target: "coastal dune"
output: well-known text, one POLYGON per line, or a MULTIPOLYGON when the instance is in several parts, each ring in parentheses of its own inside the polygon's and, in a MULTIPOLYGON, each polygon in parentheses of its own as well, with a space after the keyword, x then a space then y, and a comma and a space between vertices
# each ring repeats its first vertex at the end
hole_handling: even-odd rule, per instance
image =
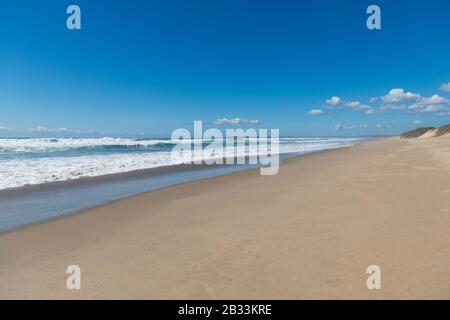
POLYGON ((261 176, 258 169, 234 173, 226 176, 187 183, 142 194, 66 217, 0 234, 0 298, 91 299, 99 298, 172 299, 331 299, 450 299, 450 134, 437 137, 407 139, 394 137, 359 144, 352 147, 326 151, 285 160, 276 176, 261 176), (77 264, 81 269, 81 290, 66 289, 66 267, 77 264), (369 265, 378 265, 381 271, 381 289, 369 290, 366 285, 369 265))

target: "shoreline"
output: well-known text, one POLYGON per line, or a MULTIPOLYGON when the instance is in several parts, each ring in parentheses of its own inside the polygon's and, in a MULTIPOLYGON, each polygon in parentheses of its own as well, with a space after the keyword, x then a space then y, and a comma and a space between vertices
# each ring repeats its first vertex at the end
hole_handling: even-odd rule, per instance
MULTIPOLYGON (((127 179, 147 175, 159 175, 167 173, 172 173, 186 171, 193 171, 202 170, 208 167, 212 167, 204 164, 200 165, 186 164, 173 164, 175 165, 170 165, 150 168, 133 170, 131 171, 114 173, 96 176, 86 176, 75 179, 71 179, 65 180, 48 182, 4 189, 0 190, 0 196, 24 192, 28 192, 46 190, 52 190, 65 187, 76 186, 106 181, 127 179)), ((223 166, 221 165, 213 165, 216 166, 223 166)))
MULTIPOLYGON (((143 176, 144 175, 158 175, 168 173, 187 171, 195 171, 202 170, 213 167, 230 166, 227 164, 218 164, 208 165, 203 163, 201 164, 184 163, 182 164, 173 164, 161 166, 142 169, 138 169, 129 171, 112 173, 95 176, 83 176, 79 178, 47 182, 35 184, 29 184, 17 187, 11 187, 4 189, 0 189, 0 196, 5 195, 25 192, 56 189, 68 186, 76 186, 99 182, 124 179, 143 176)), ((354 145, 340 146, 318 150, 302 152, 279 153, 280 160, 288 158, 306 155, 308 154, 350 147, 354 145)), ((389 137, 357 137, 352 139, 362 139, 357 142, 353 145, 387 138, 389 137)), ((248 156, 244 157, 235 157, 235 162, 239 159, 245 158, 245 166, 252 166, 246 162, 248 162, 248 156)), ((236 163, 231 166, 238 166, 242 164, 236 164, 236 163)), ((224 163, 227 158, 223 158, 224 163)))
MULTIPOLYGON (((130 177, 145 174, 172 171, 179 167, 183 170, 192 169, 189 163, 181 163, 177 160, 173 161, 169 155, 174 143, 157 143, 145 140, 150 144, 136 144, 135 140, 116 138, 104 138, 114 140, 115 144, 106 143, 101 139, 94 139, 90 142, 69 143, 63 142, 56 146, 49 144, 48 139, 39 138, 40 139, 22 139, 28 142, 23 145, 15 140, 1 146, 2 151, 0 159, 6 166, 6 171, 2 172, 4 180, 0 188, 0 193, 12 192, 63 185, 80 184, 88 183, 97 179, 101 181, 123 177, 130 177), (18 166, 24 168, 16 172, 12 169, 18 166), (27 168, 34 169, 29 171, 27 168)), ((344 138, 338 137, 328 138, 281 137, 280 146, 287 147, 279 151, 280 155, 300 153, 337 147, 371 139, 370 137, 354 137, 344 138)), ((244 155, 238 155, 234 159, 244 158, 244 155)), ((72 142, 74 139, 64 139, 72 142)), ((213 157, 215 161, 221 158, 213 157)))
MULTIPOLYGON (((153 187, 142 187, 142 189, 131 194, 126 194, 106 200, 87 206, 70 210, 64 210, 48 217, 42 218, 38 218, 36 221, 26 222, 16 225, 0 228, 0 234, 9 232, 37 224, 44 223, 55 219, 59 219, 91 209, 96 208, 128 198, 157 190, 168 188, 172 186, 184 184, 194 181, 210 179, 248 170, 260 170, 260 166, 256 165, 248 164, 248 157, 245 157, 245 164, 231 164, 233 165, 219 164, 210 165, 204 164, 184 164, 165 166, 97 176, 38 184, 0 190, 0 205, 2 200, 8 199, 12 202, 11 197, 16 197, 19 201, 38 193, 57 193, 62 191, 75 192, 80 188, 88 188, 95 189, 95 187, 110 183, 125 183, 137 180, 152 179, 161 179, 168 175, 175 175, 179 174, 192 173, 192 176, 186 180, 180 179, 181 180, 153 187), (200 173, 200 177, 195 176, 196 171, 200 173)), ((344 146, 335 148, 312 151, 304 153, 289 153, 280 155, 280 164, 285 161, 291 158, 302 157, 311 154, 351 147, 353 146, 344 146)), ((370 142, 376 139, 358 142, 357 144, 370 142)))
POLYGON ((133 196, 57 219, 0 234, 0 298, 103 299, 131 298, 142 299, 366 299, 394 299, 429 298, 446 299, 450 297, 448 266, 450 238, 448 234, 450 205, 448 183, 450 175, 448 140, 407 140, 396 137, 356 144, 351 148, 328 150, 284 160, 277 176, 262 177, 254 170, 246 170, 214 178, 185 183, 133 196), (72 264, 79 264, 83 273, 82 290, 69 291, 65 287, 65 268, 72 264), (379 264, 382 271, 382 290, 369 290, 365 287, 367 265, 379 264))
MULTIPOLYGON (((82 214, 88 211, 128 199, 159 190, 167 189, 176 186, 188 184, 192 182, 212 179, 224 176, 232 175, 239 172, 249 170, 259 170, 259 168, 247 168, 226 173, 222 175, 216 175, 209 177, 196 179, 164 186, 154 189, 143 191, 132 195, 126 196, 95 205, 62 214, 35 222, 22 225, 8 229, 0 230, 0 235, 13 232, 19 230, 28 228, 55 220, 63 219, 72 215, 82 214)), ((78 186, 85 183, 92 184, 105 181, 114 180, 130 179, 134 176, 139 176, 143 174, 154 174, 153 170, 158 168, 151 168, 139 170, 96 177, 87 177, 85 181, 73 180, 63 181, 52 183, 48 183, 30 186, 30 189, 21 187, 19 190, 4 190, 6 197, 10 191, 12 193, 20 192, 41 191, 44 189, 50 191, 70 186, 78 186)), ((177 170, 182 171, 183 169, 177 167, 185 165, 175 165, 173 166, 160 167, 162 168, 176 167, 178 168, 169 168, 177 170)), ((205 170, 197 166, 198 168, 193 170, 205 170)), ((159 172, 155 174, 164 174, 165 172, 159 172)), ((172 173, 175 171, 167 170, 168 172, 172 173)))

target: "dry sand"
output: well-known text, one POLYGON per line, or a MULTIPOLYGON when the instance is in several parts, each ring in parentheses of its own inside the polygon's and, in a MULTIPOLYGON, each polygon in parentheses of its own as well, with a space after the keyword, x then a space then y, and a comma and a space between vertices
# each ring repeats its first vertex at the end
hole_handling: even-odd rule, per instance
POLYGON ((245 171, 222 177, 180 185, 136 196, 78 214, 0 235, 0 298, 93 298, 200 299, 219 298, 318 299, 450 298, 450 134, 439 138, 409 139, 391 138, 358 145, 352 148, 328 151, 292 159, 285 162, 276 176, 259 176, 259 170, 245 171), (66 290, 66 267, 73 264, 80 265, 82 272, 82 290, 66 290), (373 264, 381 266, 381 290, 368 290, 366 286, 366 267, 373 264))

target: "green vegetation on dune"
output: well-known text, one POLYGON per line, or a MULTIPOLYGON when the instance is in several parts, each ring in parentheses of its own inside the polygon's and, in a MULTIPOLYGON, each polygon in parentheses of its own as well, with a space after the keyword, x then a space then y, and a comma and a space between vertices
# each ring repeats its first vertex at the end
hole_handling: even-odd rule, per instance
POLYGON ((431 130, 436 130, 436 132, 433 137, 437 137, 442 136, 446 134, 450 134, 450 123, 439 128, 431 127, 424 127, 415 129, 401 134, 401 137, 406 138, 415 138, 419 137, 423 135, 431 130))
POLYGON ((435 136, 441 136, 447 134, 449 134, 450 132, 450 124, 446 124, 448 125, 445 125, 439 128, 436 133, 435 136))
POLYGON ((418 128, 401 134, 401 137, 406 138, 416 138, 421 136, 431 130, 433 130, 436 128, 432 127, 421 127, 423 128, 418 128))

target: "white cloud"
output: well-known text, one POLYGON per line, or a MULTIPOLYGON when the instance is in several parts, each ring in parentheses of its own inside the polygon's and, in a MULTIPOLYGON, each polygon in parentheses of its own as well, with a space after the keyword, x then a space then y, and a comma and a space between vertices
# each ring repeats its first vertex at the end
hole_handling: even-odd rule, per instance
POLYGON ((409 105, 408 110, 415 112, 426 113, 440 112, 444 112, 449 111, 448 108, 442 105, 428 105, 414 104, 410 106, 409 105))
POLYGON ((37 126, 33 128, 29 128, 29 131, 34 132, 47 132, 50 130, 47 127, 43 126, 37 126))
POLYGON ((249 124, 254 125, 259 124, 259 120, 250 120, 238 118, 228 118, 225 117, 221 118, 215 119, 213 123, 217 125, 227 125, 225 124, 232 125, 247 125, 249 124))
POLYGON ((414 124, 419 125, 423 124, 423 121, 419 120, 415 120, 414 123, 414 124))
POLYGON ((350 125, 346 125, 338 124, 335 126, 335 130, 340 131, 345 130, 362 129, 367 129, 368 127, 368 125, 366 124, 350 125))
POLYGON ((380 108, 380 112, 389 111, 404 110, 405 108, 405 106, 403 105, 396 105, 388 104, 386 105, 382 105, 380 108))
POLYGON ((58 128, 49 128, 45 126, 37 125, 39 126, 33 127, 28 129, 28 131, 35 133, 76 133, 74 134, 82 133, 78 130, 70 129, 62 127, 58 128))
POLYGON ((449 83, 445 83, 441 85, 440 90, 450 92, 450 81, 449 83))
POLYGON ((367 111, 372 109, 372 107, 368 105, 362 104, 361 105, 355 108, 355 110, 360 111, 367 111))
MULTIPOLYGON (((367 115, 380 114, 385 112, 407 110, 408 112, 427 113, 435 113, 436 115, 445 116, 450 114, 450 100, 437 94, 427 97, 423 96, 419 93, 415 93, 407 91, 401 88, 392 88, 386 95, 379 97, 372 97, 369 99, 370 103, 365 105, 362 101, 355 100, 343 101, 340 97, 334 96, 325 101, 326 105, 325 108, 332 108, 341 109, 346 107, 362 112, 367 115)), ((316 115, 324 113, 319 109, 314 109, 309 112, 310 115, 316 115)), ((450 82, 441 86, 441 90, 448 91, 450 92, 450 82)))
POLYGON ((377 124, 376 127, 379 128, 391 128, 391 125, 389 124, 377 124))
POLYGON ((365 113, 366 114, 374 114, 375 112, 375 110, 373 110, 373 107, 369 105, 363 104, 359 101, 350 101, 344 103, 344 106, 351 108, 356 111, 360 111, 365 113))
POLYGON ((324 114, 322 113, 324 112, 320 109, 313 109, 309 111, 308 114, 313 116, 318 115, 324 114))
POLYGON ((10 131, 13 130, 5 126, 0 125, 0 131, 10 131))
POLYGON ((420 94, 417 93, 405 92, 404 89, 398 88, 394 89, 391 89, 388 94, 382 97, 381 97, 383 101, 390 103, 395 103, 404 101, 409 100, 420 100, 421 98, 420 94))
POLYGON ((355 108, 359 107, 362 104, 358 101, 353 101, 349 102, 346 102, 345 105, 346 107, 355 108))
POLYGON ((391 89, 389 93, 381 98, 383 101, 389 103, 380 107, 381 112, 387 111, 402 110, 406 109, 411 112, 424 112, 429 113, 438 112, 442 113, 449 112, 448 107, 445 105, 450 105, 450 101, 447 99, 437 94, 435 94, 430 97, 424 97, 417 93, 406 92, 404 89, 391 89))
POLYGON ((413 105, 408 106, 407 110, 408 108, 408 110, 420 112, 420 110, 424 108, 424 106, 422 105, 417 104, 413 104, 413 105))
POLYGON ((438 112, 445 111, 449 110, 445 107, 441 105, 429 105, 420 111, 423 112, 429 112, 427 113, 433 112, 438 112))
POLYGON ((429 98, 424 97, 418 102, 421 104, 428 105, 439 104, 443 104, 448 102, 448 100, 436 94, 429 98))
POLYGON ((341 98, 336 96, 335 96, 331 97, 332 98, 326 100, 325 103, 330 106, 336 106, 340 104, 341 100, 341 98))

